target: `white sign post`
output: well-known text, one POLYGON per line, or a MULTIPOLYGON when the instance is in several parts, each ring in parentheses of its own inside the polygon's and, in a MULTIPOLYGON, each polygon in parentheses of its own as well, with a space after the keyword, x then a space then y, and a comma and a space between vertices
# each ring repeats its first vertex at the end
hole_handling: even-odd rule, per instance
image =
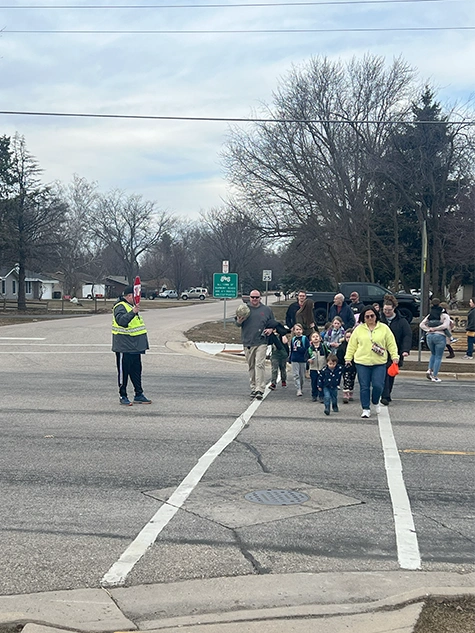
POLYGON ((266 290, 265 303, 267 306, 268 300, 268 285, 269 281, 272 281, 272 270, 263 270, 263 274, 262 279, 266 284, 266 290))
MULTIPOLYGON (((222 273, 226 273, 225 274, 229 273, 229 260, 223 260, 222 263, 222 273)), ((223 325, 223 329, 227 328, 226 327, 226 298, 224 298, 224 304, 223 325)))

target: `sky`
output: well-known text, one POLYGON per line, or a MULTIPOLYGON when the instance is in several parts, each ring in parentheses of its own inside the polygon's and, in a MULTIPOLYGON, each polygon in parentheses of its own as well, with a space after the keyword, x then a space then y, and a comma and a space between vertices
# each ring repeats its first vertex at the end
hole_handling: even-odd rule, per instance
MULTIPOLYGON (((245 118, 254 116, 263 103, 271 104, 272 95, 291 68, 319 55, 346 61, 369 54, 385 57, 389 65, 398 55, 417 70, 421 86, 428 81, 437 89, 436 97, 443 104, 464 103, 475 94, 475 30, 451 30, 446 27, 475 27, 475 0, 356 1, 352 0, 317 3, 240 0, 119 0, 1 1, 0 6, 0 43, 1 111, 50 112, 188 117, 245 118), (247 30, 322 29, 313 33, 215 33, 224 30, 247 30), (433 31, 374 31, 352 32, 347 29, 392 29, 400 27, 444 27, 433 31), (209 31, 205 33, 100 33, 126 30, 209 31), (90 33, 57 33, 76 30, 94 31, 90 33)), ((72 118, 0 114, 0 135, 21 134, 43 170, 43 182, 61 181, 67 185, 75 174, 97 183, 101 192, 118 189, 156 201, 157 207, 184 218, 197 219, 200 213, 220 206, 231 193, 219 158, 230 126, 224 121, 194 121, 72 118)))

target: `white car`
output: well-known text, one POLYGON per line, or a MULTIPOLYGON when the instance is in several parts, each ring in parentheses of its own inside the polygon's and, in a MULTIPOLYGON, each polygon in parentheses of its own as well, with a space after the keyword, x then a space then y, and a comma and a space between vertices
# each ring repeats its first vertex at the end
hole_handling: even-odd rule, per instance
POLYGON ((161 298, 165 298, 174 299, 178 298, 178 295, 176 291, 174 290, 166 290, 164 291, 159 293, 158 296, 161 298))
POLYGON ((186 300, 190 299, 194 299, 205 300, 209 296, 207 288, 199 287, 193 287, 188 290, 184 291, 181 295, 181 299, 186 300))

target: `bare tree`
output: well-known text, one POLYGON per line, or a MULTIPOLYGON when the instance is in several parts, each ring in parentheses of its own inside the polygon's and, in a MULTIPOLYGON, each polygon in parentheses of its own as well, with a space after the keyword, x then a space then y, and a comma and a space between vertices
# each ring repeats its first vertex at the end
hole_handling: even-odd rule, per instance
POLYGON ((161 236, 173 226, 174 221, 171 215, 164 211, 157 211, 154 202, 144 200, 142 196, 133 194, 128 196, 123 192, 117 190, 104 195, 99 195, 96 210, 96 214, 91 220, 91 233, 102 248, 110 247, 124 263, 125 274, 131 284, 138 270, 140 256, 149 250, 159 241, 161 236))
POLYGON ((229 179, 236 188, 242 205, 251 210, 265 232, 283 236, 295 236, 304 227, 311 240, 332 265, 334 278, 337 282, 349 267, 360 278, 374 279, 371 224, 377 158, 385 152, 389 135, 388 120, 400 120, 407 116, 413 71, 399 58, 387 69, 382 58, 367 56, 361 60, 354 59, 346 65, 323 58, 313 59, 303 67, 292 70, 275 95, 273 108, 267 108, 267 115, 275 119, 275 123, 256 123, 247 131, 236 127, 231 130, 224 155, 224 162, 229 179))

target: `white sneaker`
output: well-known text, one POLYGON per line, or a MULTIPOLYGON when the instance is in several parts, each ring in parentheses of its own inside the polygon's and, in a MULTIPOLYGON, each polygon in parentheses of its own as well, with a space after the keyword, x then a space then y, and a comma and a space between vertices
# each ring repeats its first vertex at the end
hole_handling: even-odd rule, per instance
POLYGON ((442 382, 440 378, 432 376, 431 375, 431 380, 432 382, 436 382, 438 383, 442 382))
POLYGON ((426 376, 428 380, 432 380, 432 370, 427 370, 426 375, 426 376))
POLYGON ((464 355, 462 358, 466 360, 473 360, 473 356, 464 355))
POLYGON ((380 414, 381 412, 381 408, 380 404, 377 404, 375 409, 377 414, 380 414))
POLYGON ((301 390, 297 390, 296 396, 297 394, 297 396, 301 396, 303 395, 301 390))
POLYGON ((368 409, 363 409, 361 416, 361 418, 370 418, 370 410, 368 409))

